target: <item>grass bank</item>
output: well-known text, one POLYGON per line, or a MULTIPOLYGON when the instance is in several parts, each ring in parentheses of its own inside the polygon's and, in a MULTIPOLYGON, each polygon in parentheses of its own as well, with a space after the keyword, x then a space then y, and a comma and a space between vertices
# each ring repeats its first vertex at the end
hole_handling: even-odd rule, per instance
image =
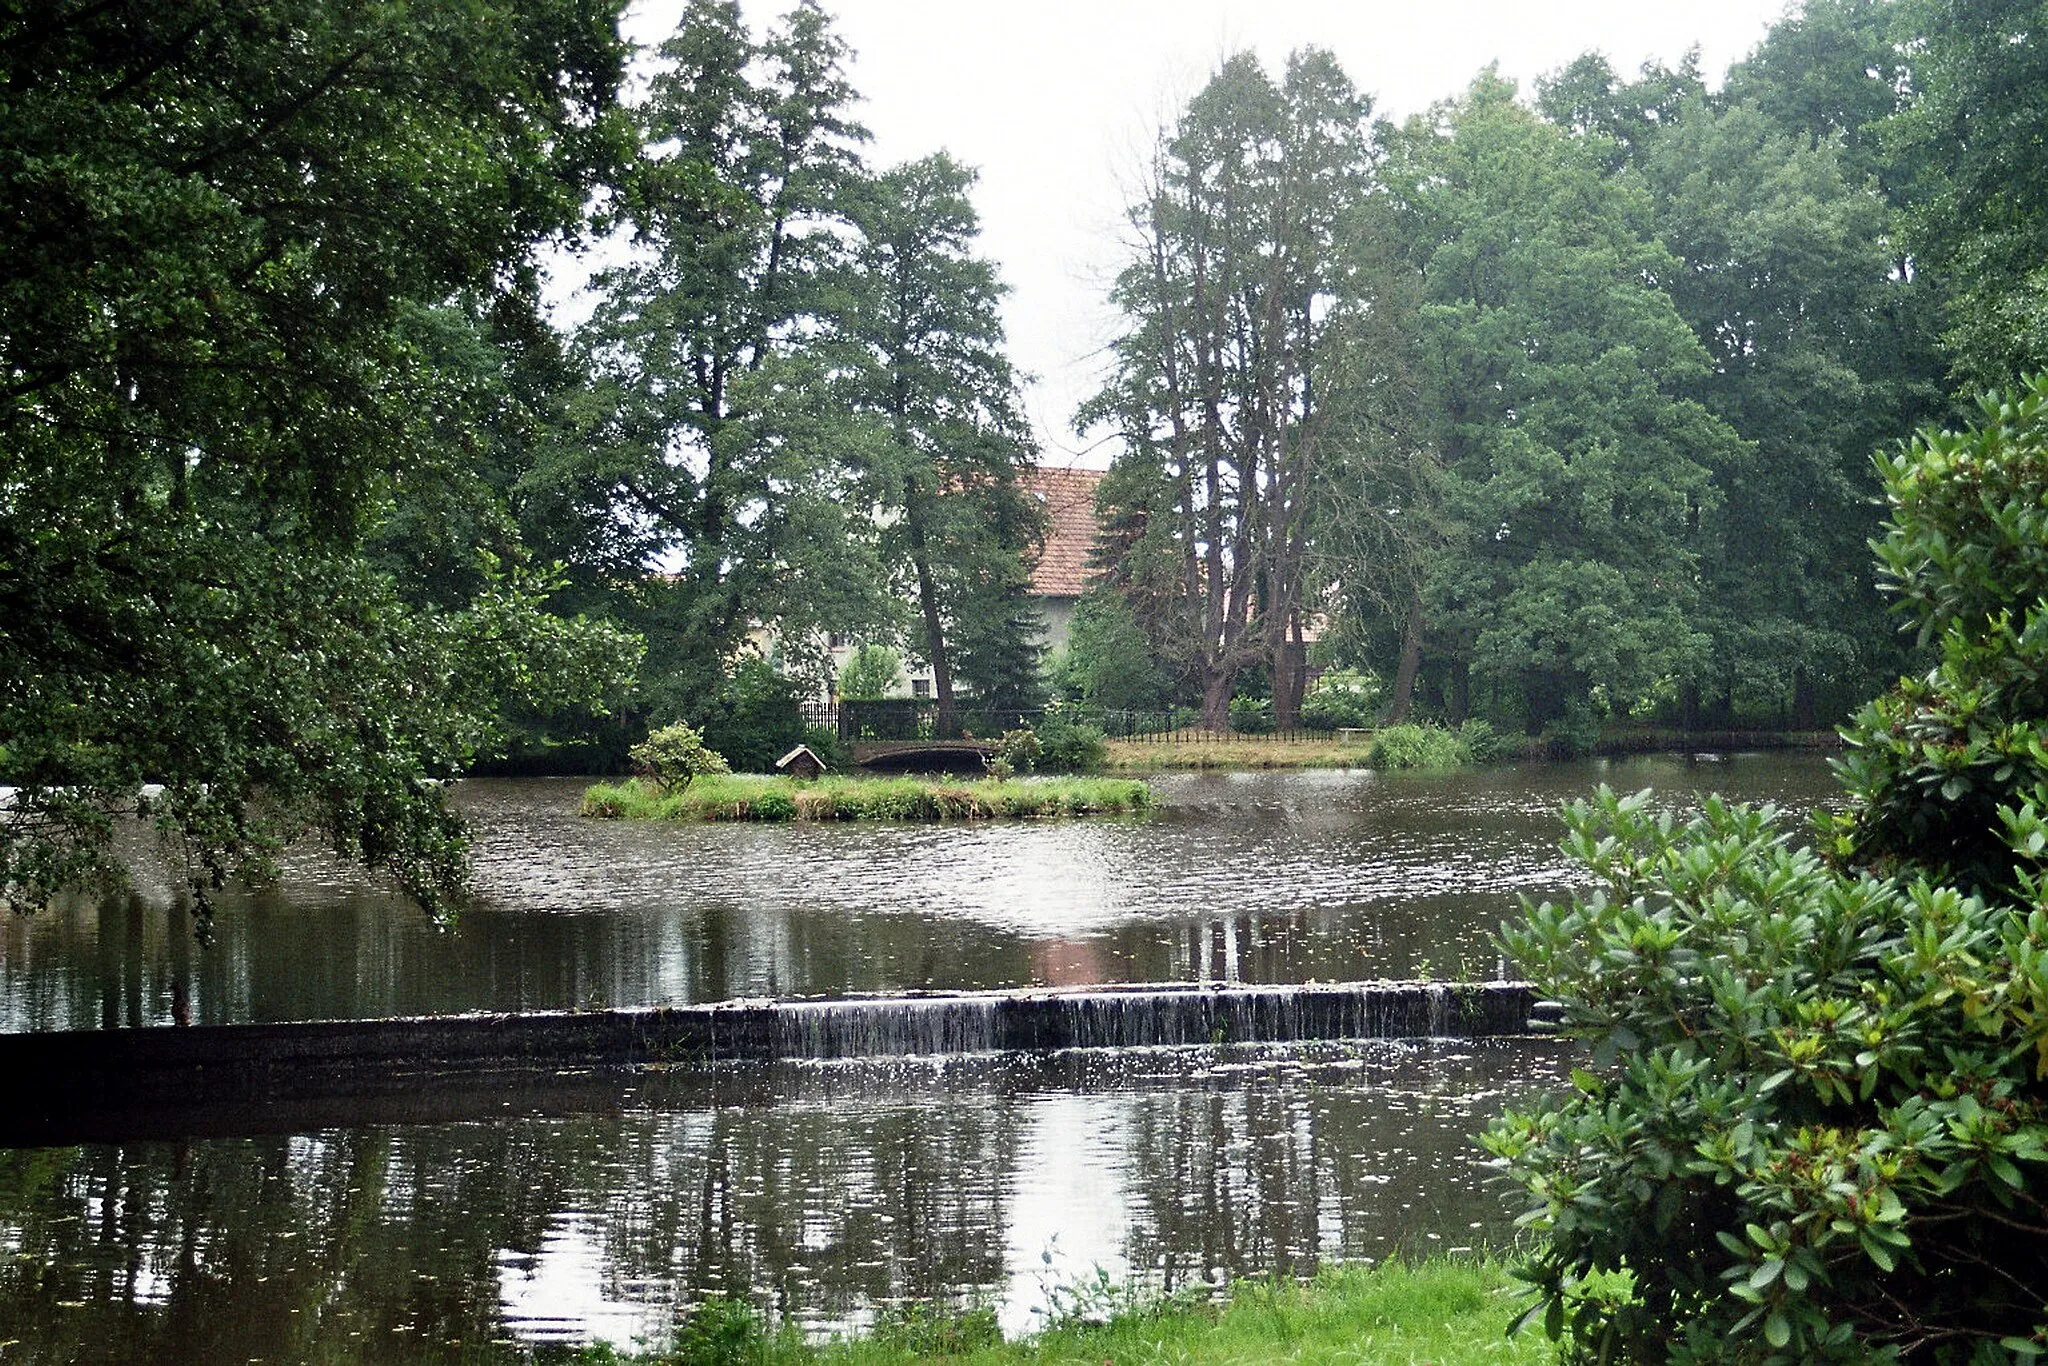
POLYGON ((922 821, 1022 818, 1127 813, 1149 807, 1151 790, 1139 780, 1098 777, 958 780, 916 777, 863 778, 831 776, 810 783, 772 775, 721 775, 698 778, 682 793, 666 794, 639 779, 594 785, 584 793, 582 815, 603 818, 682 821, 821 821, 876 820, 922 821))
POLYGON ((1324 738, 1187 738, 1163 736, 1148 740, 1113 740, 1106 743, 1105 769, 1117 772, 1148 772, 1202 769, 1295 769, 1364 767, 1370 742, 1346 742, 1335 736, 1324 738))
POLYGON ((1126 1307, 1103 1324, 1063 1323, 1022 1341, 1001 1341, 991 1313, 938 1314, 915 1309, 891 1313, 860 1339, 808 1346, 792 1334, 766 1335, 749 1309, 728 1304, 686 1319, 672 1355, 621 1356, 602 1346, 582 1355, 585 1363, 676 1364, 694 1361, 743 1361, 768 1366, 875 1366, 933 1360, 988 1366, 1174 1363, 1178 1366, 1250 1366, 1261 1363, 1532 1363, 1554 1360, 1554 1351, 1539 1328, 1508 1338, 1505 1331, 1527 1305, 1525 1290, 1498 1261, 1445 1260, 1411 1266, 1400 1263, 1330 1269, 1307 1283, 1258 1283, 1239 1286, 1224 1305, 1178 1300, 1126 1307))

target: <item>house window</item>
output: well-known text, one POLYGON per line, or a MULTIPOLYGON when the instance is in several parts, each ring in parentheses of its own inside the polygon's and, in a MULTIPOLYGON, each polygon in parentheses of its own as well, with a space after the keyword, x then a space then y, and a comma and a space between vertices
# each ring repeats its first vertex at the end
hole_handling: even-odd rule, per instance
POLYGON ((912 693, 915 698, 923 699, 931 697, 931 680, 921 678, 912 680, 912 693))
POLYGON ((831 632, 828 637, 828 648, 834 650, 843 648, 847 644, 844 636, 836 632, 831 632))

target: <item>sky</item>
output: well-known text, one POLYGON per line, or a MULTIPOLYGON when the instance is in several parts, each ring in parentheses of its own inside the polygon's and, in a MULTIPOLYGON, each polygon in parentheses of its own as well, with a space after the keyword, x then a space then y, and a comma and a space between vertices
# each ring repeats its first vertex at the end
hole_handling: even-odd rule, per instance
MULTIPOLYGON (((1116 320, 1104 299, 1122 261, 1121 209, 1156 134, 1226 55, 1251 49, 1276 73, 1292 50, 1311 45, 1328 48, 1383 115, 1399 119, 1459 92, 1490 62, 1529 92, 1535 79, 1594 49, 1625 73, 1652 59, 1674 63, 1696 44, 1710 82, 1754 46, 1785 9, 1785 0, 1403 0, 863 0, 823 0, 852 51, 849 80, 865 99, 856 114, 871 131, 870 164, 879 169, 944 150, 981 173, 974 199, 983 224, 982 254, 998 263, 1010 291, 1004 312, 1013 363, 1028 376, 1026 404, 1047 465, 1103 463, 1071 429, 1072 410, 1098 387, 1116 320)), ((682 0, 635 0, 625 23, 628 37, 650 48, 672 32, 682 0)), ((786 7, 781 0, 743 0, 748 22, 762 25, 786 7)), ((570 321, 586 310, 569 302, 561 314, 570 321)))

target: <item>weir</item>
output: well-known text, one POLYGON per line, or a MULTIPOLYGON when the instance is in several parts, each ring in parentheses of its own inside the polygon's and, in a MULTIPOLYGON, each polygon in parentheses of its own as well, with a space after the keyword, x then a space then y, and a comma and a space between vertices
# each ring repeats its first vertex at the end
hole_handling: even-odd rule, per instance
POLYGON ((1528 983, 1358 983, 1285 986, 1144 986, 877 996, 836 1000, 754 1001, 636 1009, 0 1034, 0 1075, 8 1078, 9 1104, 0 1108, 0 1143, 22 1143, 70 1130, 92 1114, 160 1105, 245 1104, 389 1093, 425 1085, 452 1085, 602 1069, 798 1059, 835 1059, 1331 1040, 1515 1035, 1531 1032, 1539 1006, 1528 983))

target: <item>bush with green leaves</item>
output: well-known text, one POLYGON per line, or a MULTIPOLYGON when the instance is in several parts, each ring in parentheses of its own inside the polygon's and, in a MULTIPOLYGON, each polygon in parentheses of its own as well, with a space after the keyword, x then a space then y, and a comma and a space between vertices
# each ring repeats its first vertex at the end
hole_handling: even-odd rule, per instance
POLYGON ((1238 734, 1264 734, 1272 732, 1276 728, 1271 699, 1237 695, 1230 699, 1228 710, 1231 729, 1238 734))
POLYGON ((1460 767, 1470 762, 1471 757, 1459 733, 1431 724, 1404 723, 1381 728, 1375 733, 1366 764, 1373 769, 1446 769, 1460 767))
POLYGON ((1887 585, 1942 653, 1931 673, 1903 681, 1846 729, 1848 809, 1817 822, 1818 845, 1795 841, 1774 811, 1710 803, 1687 823, 1606 792, 1569 813, 1566 851, 1592 875, 1593 889, 1566 904, 1537 906, 1502 939, 1541 991, 1563 1004, 1562 1030, 1591 1051, 1573 1094, 1505 1115, 1484 1140, 1504 1172, 1531 1197, 1523 1222, 1539 1239, 1527 1273, 1569 1360, 1732 1362, 2035 1360, 2048 1351, 2048 774, 2048 384, 2037 380, 2022 398, 1987 400, 1981 423, 1963 433, 1926 433, 1880 465, 1892 519, 1880 549, 1887 585))
POLYGON ((992 752, 991 762, 1006 764, 1010 773, 1029 773, 1035 771, 1043 754, 1043 746, 1037 733, 1028 727, 1005 731, 992 752))
POLYGON ((685 791, 696 777, 729 773, 730 767, 724 757, 705 745, 702 735, 686 723, 678 722, 652 731, 646 740, 630 749, 630 754, 636 773, 666 794, 679 794, 685 791))
POLYGON ((748 658, 740 660, 704 705, 699 720, 704 740, 739 771, 768 772, 779 758, 804 739, 805 731, 796 684, 764 659, 748 658))
POLYGON ((1100 727, 1075 718, 1062 707, 1048 708, 1036 732, 1040 750, 1036 763, 1038 770, 1050 773, 1084 773, 1100 768, 1107 754, 1105 733, 1100 727))
POLYGON ((1082 595, 1075 608, 1066 647, 1051 660, 1048 671, 1056 688, 1067 698, 1110 710, 1152 711, 1165 705, 1165 685, 1136 615, 1122 595, 1112 589, 1100 588, 1082 595))
POLYGON ((1459 726, 1458 735, 1471 762, 1479 764, 1495 763, 1515 757, 1517 748, 1510 738, 1501 734, 1492 723, 1480 718, 1469 718, 1459 726))
POLYGON ((1381 694, 1380 680, 1369 672, 1345 669, 1326 670, 1303 698, 1300 715, 1303 726, 1315 730, 1332 730, 1370 727, 1376 716, 1381 694))

